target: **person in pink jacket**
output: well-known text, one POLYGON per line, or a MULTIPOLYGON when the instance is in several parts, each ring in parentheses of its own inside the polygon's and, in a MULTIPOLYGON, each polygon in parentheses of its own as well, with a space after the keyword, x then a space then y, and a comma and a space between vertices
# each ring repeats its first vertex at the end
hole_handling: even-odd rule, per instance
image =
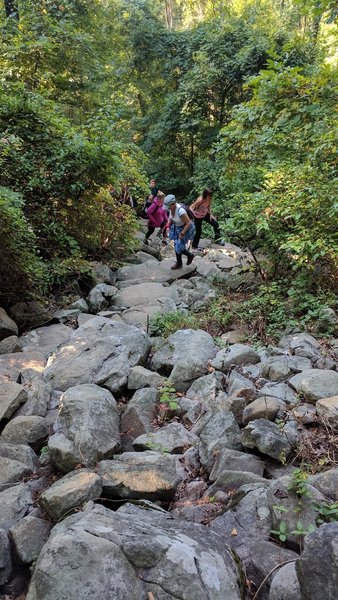
POLYGON ((148 223, 148 230, 146 234, 145 244, 147 245, 149 237, 151 236, 157 227, 159 227, 164 241, 167 234, 167 230, 168 216, 167 212, 164 207, 164 192, 159 191, 152 204, 146 211, 147 216, 149 220, 148 223))

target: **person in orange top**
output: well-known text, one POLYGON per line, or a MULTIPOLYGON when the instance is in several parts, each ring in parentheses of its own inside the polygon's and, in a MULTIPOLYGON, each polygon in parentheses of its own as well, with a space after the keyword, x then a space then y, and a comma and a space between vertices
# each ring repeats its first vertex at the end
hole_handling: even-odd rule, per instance
POLYGON ((201 236, 202 230, 202 222, 204 221, 208 223, 213 227, 215 236, 215 241, 219 243, 221 236, 219 225, 217 221, 211 213, 211 208, 212 192, 209 188, 205 188, 202 193, 197 199, 190 207, 194 215, 195 225, 196 232, 193 240, 192 247, 196 249, 198 248, 198 244, 201 236))

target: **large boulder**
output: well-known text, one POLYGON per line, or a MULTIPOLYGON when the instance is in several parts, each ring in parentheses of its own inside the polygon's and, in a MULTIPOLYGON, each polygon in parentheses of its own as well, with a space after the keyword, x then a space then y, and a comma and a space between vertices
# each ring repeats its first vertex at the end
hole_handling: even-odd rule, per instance
POLYGON ((224 387, 225 381, 224 382, 225 377, 223 373, 215 371, 196 380, 192 384, 186 393, 186 397, 207 404, 211 404, 215 402, 216 397, 220 391, 222 391, 224 387))
POLYGON ((133 447, 137 450, 154 450, 162 452, 167 452, 175 454, 180 454, 187 448, 198 443, 198 437, 193 433, 186 429, 181 423, 174 422, 154 431, 137 437, 133 442, 133 447))
POLYGON ((19 352, 12 354, 5 354, 0 356, 0 383, 9 381, 20 382, 22 375, 26 373, 31 373, 39 376, 43 371, 45 364, 45 360, 42 354, 37 351, 31 351, 29 352, 19 352))
POLYGON ((1 508, 0 513, 0 530, 3 529, 7 531, 24 517, 33 504, 32 494, 28 484, 20 483, 16 485, 0 492, 0 504, 1 508))
POLYGON ((271 356, 264 361, 262 365, 261 372, 262 377, 278 382, 283 381, 293 373, 302 371, 311 368, 311 361, 307 358, 299 356, 271 356))
POLYGON ((9 458, 1 457, 0 484, 0 491, 9 487, 16 484, 24 478, 29 476, 32 474, 32 470, 25 464, 15 460, 9 458))
POLYGON ((318 400, 338 395, 338 372, 322 369, 307 369, 302 372, 292 377, 289 381, 290 385, 295 389, 297 393, 305 397, 306 400, 310 402, 315 402, 318 400))
POLYGON ((139 329, 121 322, 100 317, 93 317, 87 321, 75 331, 69 341, 58 350, 54 356, 50 358, 45 373, 45 377, 51 384, 53 389, 65 391, 69 388, 80 384, 89 383, 103 385, 113 393, 121 393, 127 384, 128 376, 131 367, 146 361, 150 348, 150 341, 147 335, 139 329))
POLYGON ((52 463, 64 472, 69 472, 79 464, 87 466, 94 466, 101 458, 110 458, 120 445, 119 424, 119 413, 116 401, 110 392, 93 384, 83 384, 69 389, 61 396, 61 406, 55 427, 56 433, 49 440, 49 452, 52 463))
POLYGON ((177 488, 185 476, 184 470, 179 461, 179 455, 173 455, 152 451, 138 452, 126 452, 121 455, 115 456, 114 460, 106 460, 101 462, 97 473, 102 477, 103 495, 114 498, 142 498, 152 500, 168 500, 172 499, 177 488))
POLYGON ((334 428, 338 430, 338 395, 335 396, 321 399, 316 402, 316 409, 318 414, 323 418, 329 422, 334 428))
POLYGON ((35 416, 18 416, 12 419, 11 419, 4 429, 1 435, 0 440, 6 442, 14 444, 26 444, 32 447, 36 451, 42 447, 48 438, 48 429, 46 421, 43 417, 35 416))
POLYGON ((175 388, 179 391, 184 391, 188 390, 194 380, 204 375, 208 372, 208 362, 216 355, 217 349, 212 337, 206 331, 198 330, 184 329, 176 332, 167 339, 154 354, 151 361, 152 368, 164 375, 170 375, 170 380, 175 388))
POLYGON ((158 300, 164 297, 168 297, 175 301, 176 305, 180 302, 177 290, 173 287, 166 287, 161 283, 141 283, 136 285, 132 285, 120 290, 114 299, 114 304, 117 306, 122 306, 126 308, 141 305, 158 305, 158 300))
POLYGON ((150 432, 154 430, 153 422, 156 415, 156 407, 159 397, 160 396, 156 388, 148 388, 137 390, 127 405, 126 408, 121 417, 121 434, 123 449, 126 450, 132 450, 132 442, 137 437, 150 432))
POLYGON ((19 408, 19 406, 27 400, 27 393, 23 387, 23 386, 15 382, 8 381, 10 382, 4 383, 0 386, 0 419, 6 419, 10 418, 15 411, 19 408))
POLYGON ((93 288, 89 293, 87 300, 88 305, 91 312, 94 313, 107 309, 113 303, 113 299, 116 295, 118 293, 118 289, 114 286, 103 283, 100 283, 93 288))
POLYGON ((338 580, 338 554, 337 550, 338 530, 338 522, 335 523, 328 523, 323 525, 313 533, 307 536, 305 540, 303 553, 296 563, 296 571, 300 586, 301 596, 301 600, 337 600, 338 580))
POLYGON ((44 545, 47 541, 52 527, 50 523, 46 520, 28 515, 10 529, 10 536, 13 544, 15 555, 19 562, 23 564, 30 564, 37 559, 44 545))
POLYGON ((18 328, 16 324, 8 315, 4 309, 0 307, 0 341, 1 341, 6 338, 13 335, 18 335, 18 328))
POLYGON ((26 600, 76 600, 88 598, 92 600, 151 600, 174 600, 180 598, 187 600, 242 600, 239 585, 241 573, 222 537, 202 526, 175 519, 166 512, 127 505, 114 513, 101 505, 68 518, 54 527, 50 538, 41 553, 36 566, 26 600))
POLYGON ((249 364, 255 364, 260 362, 260 356, 252 347, 242 344, 233 344, 233 345, 218 352, 216 356, 211 362, 212 367, 219 371, 228 372, 233 365, 242 366, 249 364))
POLYGON ((272 581, 269 594, 269 600, 301 600, 299 581, 298 580, 295 567, 295 562, 292 562, 281 567, 275 574, 272 581))
POLYGON ((247 448, 253 449, 256 448, 260 452, 282 462, 288 457, 292 449, 292 445, 288 437, 284 432, 280 430, 276 424, 262 418, 249 422, 242 432, 242 439, 243 445, 247 448))
POLYGON ((67 342, 73 331, 71 328, 63 324, 59 323, 60 324, 53 324, 49 326, 34 329, 21 336, 20 341, 23 351, 39 350, 46 359, 52 352, 56 351, 59 346, 67 342))
POLYGON ((215 409, 205 416, 206 423, 200 434, 199 452, 201 462, 208 472, 211 471, 216 460, 217 454, 221 453, 223 449, 242 450, 241 435, 240 430, 234 416, 231 412, 223 412, 215 409))
POLYGON ((35 471, 38 466, 38 459, 35 453, 31 447, 27 445, 22 444, 18 445, 13 444, 2 441, 0 436, 0 457, 7 458, 20 462, 27 466, 31 471, 35 471))
POLYGON ((101 495, 102 489, 100 476, 88 469, 80 469, 73 472, 69 473, 57 481, 40 495, 39 504, 53 521, 58 521, 63 517, 68 515, 72 510, 81 508, 83 504, 92 499, 98 499, 101 495))

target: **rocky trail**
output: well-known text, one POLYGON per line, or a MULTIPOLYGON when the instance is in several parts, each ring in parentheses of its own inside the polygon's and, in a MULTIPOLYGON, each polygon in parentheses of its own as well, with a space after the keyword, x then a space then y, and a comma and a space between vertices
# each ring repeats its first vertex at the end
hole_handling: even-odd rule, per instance
POLYGON ((18 335, 18 311, 9 315, 0 308, 0 599, 10 600, 337 600, 338 584, 338 434, 338 349, 328 355, 320 341, 307 333, 293 333, 283 336, 275 347, 253 348, 238 330, 224 333, 220 343, 205 330, 180 329, 165 339, 157 336, 156 315, 176 311, 202 311, 218 291, 212 282, 219 277, 232 289, 254 289, 258 277, 249 269, 251 256, 230 243, 222 247, 203 239, 204 251, 188 266, 172 272, 174 251, 154 236, 147 247, 140 232, 138 246, 128 263, 114 273, 107 265, 93 263, 91 292, 56 313, 52 323, 18 335))

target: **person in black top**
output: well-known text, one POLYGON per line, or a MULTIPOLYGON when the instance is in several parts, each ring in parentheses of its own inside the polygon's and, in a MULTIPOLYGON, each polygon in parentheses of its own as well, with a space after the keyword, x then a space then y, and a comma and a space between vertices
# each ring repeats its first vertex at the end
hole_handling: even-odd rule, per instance
POLYGON ((154 198, 157 197, 158 191, 159 191, 157 185, 156 186, 156 181, 155 179, 151 179, 150 182, 150 191, 154 198))

